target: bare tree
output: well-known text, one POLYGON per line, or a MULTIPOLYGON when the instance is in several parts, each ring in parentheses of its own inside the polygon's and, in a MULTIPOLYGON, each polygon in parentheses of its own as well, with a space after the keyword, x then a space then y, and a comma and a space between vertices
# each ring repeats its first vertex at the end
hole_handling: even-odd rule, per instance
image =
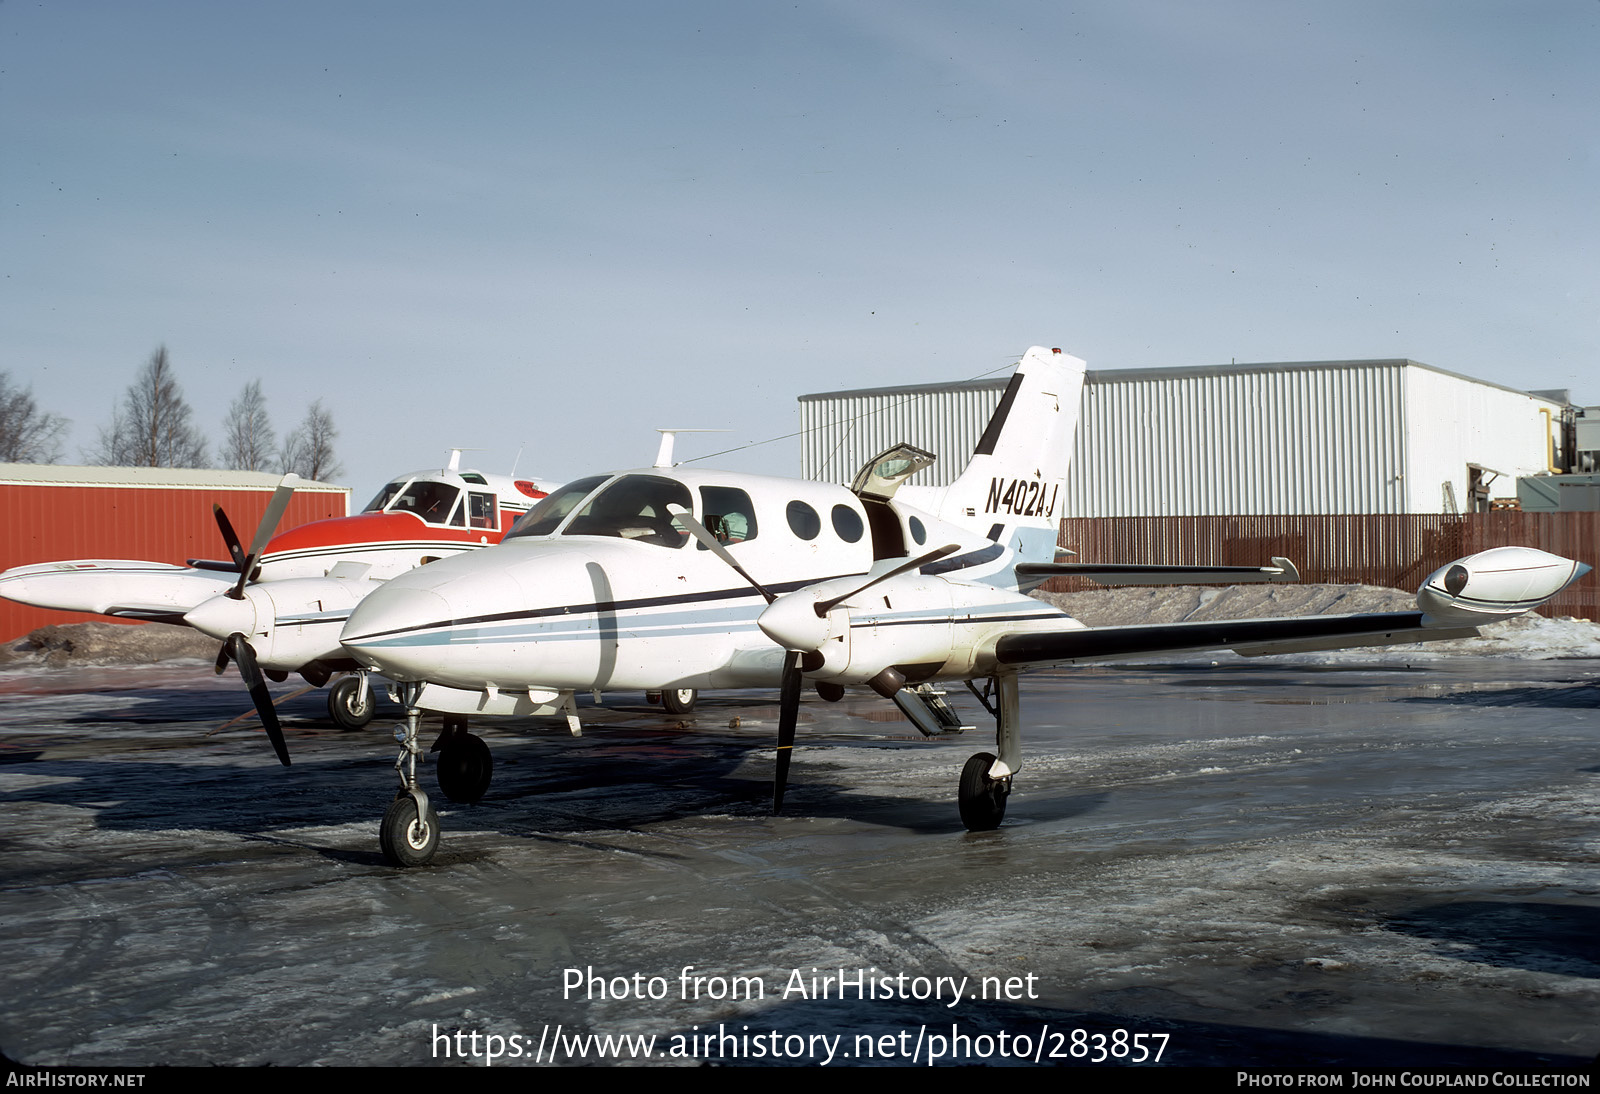
POLYGON ((40 411, 29 389, 13 388, 8 372, 0 371, 0 462, 54 463, 61 456, 61 440, 68 426, 67 419, 40 411))
POLYGON ((307 479, 319 481, 339 475, 343 470, 334 453, 333 444, 338 434, 330 414, 319 399, 311 404, 303 421, 286 437, 281 455, 283 472, 293 472, 307 479))
POLYGON ((207 462, 207 441, 190 423, 190 410, 176 381, 163 345, 153 353, 115 411, 110 425, 100 430, 96 449, 91 455, 91 462, 104 465, 166 467, 200 467, 207 462))
POLYGON ((254 380, 245 386, 238 398, 233 401, 224 424, 221 458, 225 467, 235 470, 261 471, 268 470, 275 458, 275 434, 270 424, 259 380, 254 380))

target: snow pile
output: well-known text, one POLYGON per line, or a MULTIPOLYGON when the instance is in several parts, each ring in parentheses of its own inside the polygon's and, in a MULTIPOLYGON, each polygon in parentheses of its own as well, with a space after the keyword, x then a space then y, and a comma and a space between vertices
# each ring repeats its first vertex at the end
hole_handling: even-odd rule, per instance
POLYGON ((40 665, 53 667, 85 663, 149 664, 178 659, 215 660, 219 646, 217 641, 187 627, 158 623, 137 625, 85 622, 41 627, 0 647, 0 667, 19 668, 40 665))

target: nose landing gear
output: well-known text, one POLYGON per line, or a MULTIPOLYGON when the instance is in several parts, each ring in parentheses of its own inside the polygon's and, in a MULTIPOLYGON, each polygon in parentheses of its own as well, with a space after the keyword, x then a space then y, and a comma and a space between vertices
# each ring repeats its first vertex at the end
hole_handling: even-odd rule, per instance
POLYGON ((392 865, 406 867, 423 865, 430 861, 436 851, 440 834, 437 814, 416 779, 416 763, 422 751, 418 738, 422 711, 413 705, 422 688, 420 684, 404 683, 397 686, 405 709, 405 724, 395 732, 401 749, 395 765, 401 789, 387 809, 380 824, 379 843, 385 860, 392 865))

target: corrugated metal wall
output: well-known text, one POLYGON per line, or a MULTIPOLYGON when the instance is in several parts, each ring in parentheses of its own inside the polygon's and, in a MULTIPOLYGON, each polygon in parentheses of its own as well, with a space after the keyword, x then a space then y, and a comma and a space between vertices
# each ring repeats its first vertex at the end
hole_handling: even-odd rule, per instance
MULTIPOLYGON (((1466 464, 1473 461, 1508 473, 1494 493, 1510 496, 1512 474, 1536 464, 1545 442, 1540 408, 1549 402, 1401 359, 1089 372, 1061 511, 1067 516, 1096 516, 1443 512, 1442 481, 1453 477, 1458 508, 1467 509, 1466 464)), ((937 453, 941 461, 917 481, 940 486, 960 474, 1003 389, 1005 378, 956 385, 864 390, 801 397, 802 474, 808 478, 847 483, 866 458, 906 440, 937 453)))
POLYGON ((889 389, 879 389, 801 396, 800 403, 802 438, 802 478, 848 484, 869 458, 899 443, 913 444, 939 456, 938 463, 908 480, 913 484, 936 486, 949 484, 964 468, 1010 377, 1003 376, 990 380, 889 389))
MULTIPOLYGON (((0 484, 0 511, 6 514, 0 525, 0 570, 24 564, 86 558, 131 559, 181 564, 190 558, 226 559, 229 555, 212 515, 212 502, 220 503, 246 547, 272 495, 270 491, 61 486, 50 484, 0 484)), ((293 496, 279 528, 285 529, 315 520, 347 515, 349 493, 324 491, 299 491, 293 496)), ((104 617, 37 609, 0 599, 0 639, 9 639, 46 624, 99 620, 104 617)))
POLYGON ((1386 363, 1244 370, 1133 370, 1095 374, 1093 384, 1085 386, 1083 410, 1062 509, 1065 516, 1195 515, 1233 513, 1401 512, 1405 433, 1400 368, 1386 363))

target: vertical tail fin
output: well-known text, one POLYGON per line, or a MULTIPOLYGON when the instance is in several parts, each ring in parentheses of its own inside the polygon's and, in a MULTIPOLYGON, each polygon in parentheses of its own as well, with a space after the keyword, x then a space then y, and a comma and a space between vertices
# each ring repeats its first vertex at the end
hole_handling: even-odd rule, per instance
POLYGON ((1085 361, 1059 351, 1033 346, 1023 356, 963 474, 946 488, 937 515, 949 522, 979 531, 995 541, 1008 545, 1017 553, 1017 561, 1052 561, 1058 533, 1062 488, 1070 460, 1080 410, 1085 361))

